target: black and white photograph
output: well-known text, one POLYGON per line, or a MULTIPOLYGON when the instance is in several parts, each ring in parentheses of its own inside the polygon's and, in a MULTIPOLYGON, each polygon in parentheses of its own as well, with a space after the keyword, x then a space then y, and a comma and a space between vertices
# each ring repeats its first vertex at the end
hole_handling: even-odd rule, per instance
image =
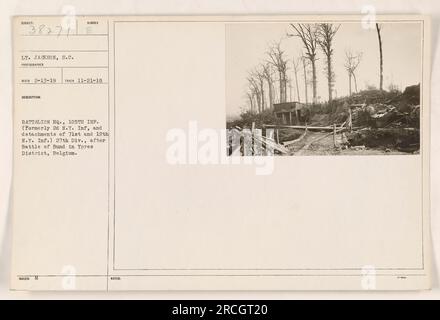
POLYGON ((342 21, 267 23, 233 23, 226 25, 226 121, 228 136, 228 155, 276 155, 285 156, 308 155, 411 155, 420 153, 420 114, 423 108, 421 97, 423 26, 421 22, 358 21, 342 21))

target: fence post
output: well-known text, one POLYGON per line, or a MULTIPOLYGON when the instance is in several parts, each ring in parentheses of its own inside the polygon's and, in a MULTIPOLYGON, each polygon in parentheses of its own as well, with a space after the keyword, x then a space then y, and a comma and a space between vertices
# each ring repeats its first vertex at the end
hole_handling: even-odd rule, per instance
POLYGON ((336 125, 334 122, 333 127, 333 139, 334 147, 336 147, 336 125))
POLYGON ((348 126, 349 132, 353 131, 352 130, 352 112, 351 107, 349 107, 349 111, 348 126))
POLYGON ((255 122, 252 122, 251 133, 251 147, 252 155, 255 155, 255 137, 254 139, 255 131, 255 122))

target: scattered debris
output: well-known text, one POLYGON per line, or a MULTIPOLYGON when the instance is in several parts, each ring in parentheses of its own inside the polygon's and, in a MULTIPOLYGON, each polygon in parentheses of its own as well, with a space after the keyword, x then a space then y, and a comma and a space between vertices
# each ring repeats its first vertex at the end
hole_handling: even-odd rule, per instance
POLYGON ((404 152, 414 152, 420 148, 419 135, 419 130, 414 128, 365 128, 351 133, 347 133, 348 142, 352 145, 364 145, 369 148, 380 148, 393 150, 398 150, 404 152))

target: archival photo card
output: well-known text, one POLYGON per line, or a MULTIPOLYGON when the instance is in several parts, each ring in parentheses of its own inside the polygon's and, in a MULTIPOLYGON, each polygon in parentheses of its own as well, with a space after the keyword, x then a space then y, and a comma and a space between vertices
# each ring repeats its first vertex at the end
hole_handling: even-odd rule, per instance
POLYGON ((20 16, 13 19, 14 101, 13 241, 11 283, 12 290, 100 290, 109 291, 154 290, 401 290, 430 289, 431 279, 429 135, 430 129, 430 17, 415 15, 371 16, 301 16, 279 15, 247 16, 20 16))

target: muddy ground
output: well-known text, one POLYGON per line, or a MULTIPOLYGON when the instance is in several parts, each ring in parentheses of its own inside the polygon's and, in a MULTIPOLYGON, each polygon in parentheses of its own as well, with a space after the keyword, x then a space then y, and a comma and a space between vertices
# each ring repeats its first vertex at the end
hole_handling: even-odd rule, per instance
POLYGON ((337 134, 336 137, 336 147, 334 142, 333 135, 326 132, 313 132, 309 131, 306 135, 303 140, 289 147, 289 155, 396 155, 417 154, 419 149, 409 152, 399 150, 390 146, 379 146, 371 147, 363 145, 351 145, 348 141, 347 135, 337 134))

